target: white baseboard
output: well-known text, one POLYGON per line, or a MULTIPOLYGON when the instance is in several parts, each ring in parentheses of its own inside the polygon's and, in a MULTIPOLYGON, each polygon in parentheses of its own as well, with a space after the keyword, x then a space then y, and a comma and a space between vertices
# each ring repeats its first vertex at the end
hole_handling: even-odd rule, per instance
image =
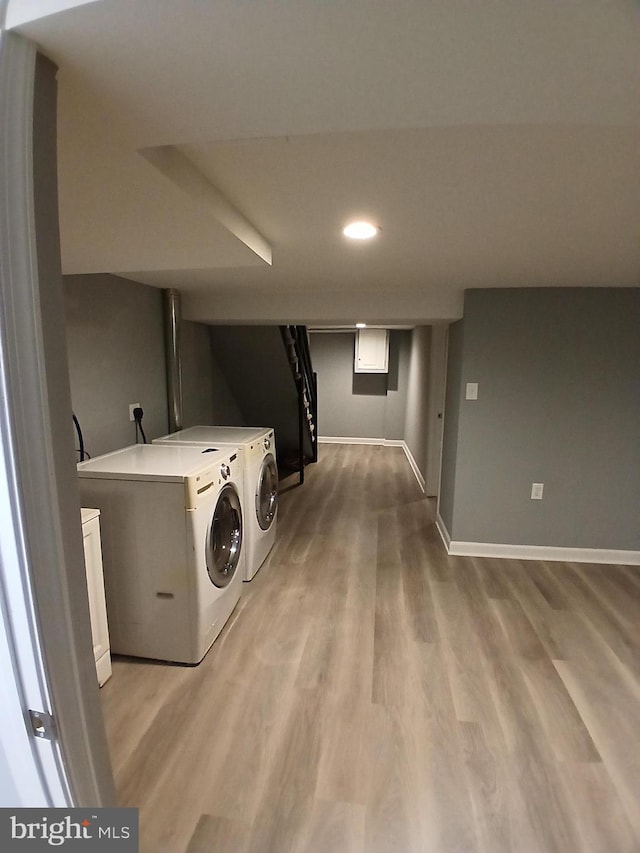
POLYGON ((611 549, 600 549, 491 543, 457 541, 451 539, 442 518, 438 515, 436 519, 436 525, 448 554, 454 556, 490 557, 494 558, 588 563, 619 565, 640 565, 640 551, 634 551, 611 549))
POLYGON ((379 438, 353 437, 340 437, 318 436, 318 443, 352 444, 377 445, 384 446, 387 440, 379 438))
POLYGON ((423 493, 426 491, 426 482, 408 446, 405 441, 401 441, 400 444, 411 467, 418 483, 423 493))
POLYGON ((394 439, 354 437, 338 437, 318 436, 318 443, 354 444, 358 444, 380 446, 394 446, 402 448, 420 487, 423 492, 425 491, 425 480, 408 446, 404 440, 394 439))
POLYGON ((436 515, 436 521, 435 519, 436 526, 444 545, 447 553, 450 553, 450 549, 451 541, 448 531, 438 511, 436 515))

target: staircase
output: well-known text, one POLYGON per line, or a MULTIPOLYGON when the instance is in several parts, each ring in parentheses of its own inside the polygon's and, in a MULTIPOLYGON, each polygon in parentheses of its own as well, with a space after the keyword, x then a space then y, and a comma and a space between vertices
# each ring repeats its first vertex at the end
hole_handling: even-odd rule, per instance
POLYGON ((281 332, 297 391, 298 401, 298 454, 294 464, 300 476, 300 483, 304 483, 304 467, 310 462, 317 462, 317 377, 312 368, 308 334, 306 326, 286 325, 281 327, 281 332))
POLYGON ((274 428, 279 474, 282 480, 296 472, 303 483, 305 464, 317 461, 317 410, 316 377, 312 369, 307 330, 305 326, 216 326, 211 329, 212 352, 242 415, 243 423, 233 424, 239 426, 265 426, 274 428))

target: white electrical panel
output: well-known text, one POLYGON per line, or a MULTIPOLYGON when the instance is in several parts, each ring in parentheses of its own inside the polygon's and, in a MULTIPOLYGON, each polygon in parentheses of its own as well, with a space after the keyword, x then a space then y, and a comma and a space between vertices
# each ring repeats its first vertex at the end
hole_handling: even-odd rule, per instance
POLYGON ((389 344, 389 331, 382 329, 362 329, 357 332, 356 339, 354 373, 388 373, 389 344))

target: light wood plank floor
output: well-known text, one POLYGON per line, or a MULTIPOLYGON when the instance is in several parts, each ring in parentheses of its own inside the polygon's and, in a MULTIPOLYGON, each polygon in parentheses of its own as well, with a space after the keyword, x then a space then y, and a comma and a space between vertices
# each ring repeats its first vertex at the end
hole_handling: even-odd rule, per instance
POLYGON ((101 692, 121 805, 140 807, 142 853, 414 853, 575 853, 637 853, 640 849, 640 568, 447 557, 433 524, 433 503, 423 497, 400 448, 324 445, 318 465, 308 467, 306 485, 282 492, 278 541, 267 563, 249 585, 232 619, 201 665, 193 668, 126 659, 114 660, 114 675, 101 692))

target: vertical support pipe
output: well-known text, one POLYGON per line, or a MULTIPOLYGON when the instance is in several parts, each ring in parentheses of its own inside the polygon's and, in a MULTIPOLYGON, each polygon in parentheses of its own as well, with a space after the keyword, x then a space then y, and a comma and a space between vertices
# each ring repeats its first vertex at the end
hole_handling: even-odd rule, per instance
POLYGON ((183 409, 180 336, 181 326, 181 313, 180 292, 174 289, 163 290, 163 305, 164 313, 167 386, 169 425, 169 432, 174 432, 182 429, 183 421, 183 409))

